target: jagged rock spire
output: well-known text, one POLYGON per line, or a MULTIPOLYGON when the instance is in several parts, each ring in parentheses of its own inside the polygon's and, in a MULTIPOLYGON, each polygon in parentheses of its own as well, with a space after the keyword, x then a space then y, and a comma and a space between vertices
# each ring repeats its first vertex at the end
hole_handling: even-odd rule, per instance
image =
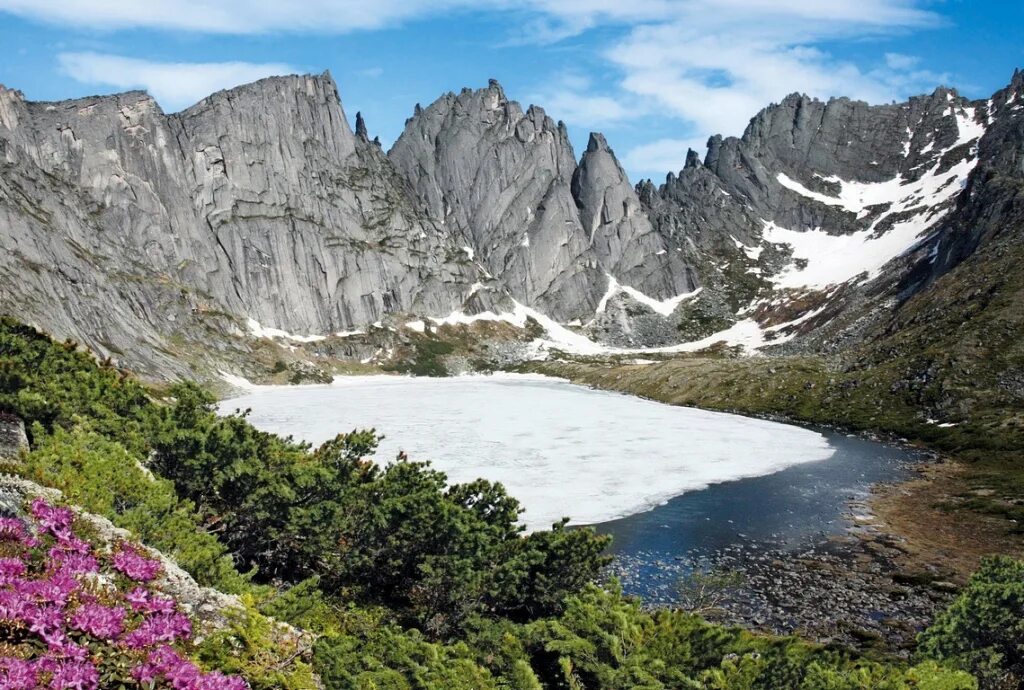
POLYGON ((356 120, 355 131, 356 135, 364 140, 368 140, 368 134, 366 124, 361 112, 356 112, 356 120))

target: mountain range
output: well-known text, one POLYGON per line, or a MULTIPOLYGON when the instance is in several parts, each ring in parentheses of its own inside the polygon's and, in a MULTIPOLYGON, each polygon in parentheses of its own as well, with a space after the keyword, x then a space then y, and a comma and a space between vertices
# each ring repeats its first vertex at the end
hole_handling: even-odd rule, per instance
POLYGON ((578 159, 564 127, 535 105, 523 110, 493 79, 485 88, 445 94, 425 108, 417 104, 398 141, 386 153, 358 114, 352 128, 330 74, 271 78, 214 94, 180 113, 167 114, 141 91, 56 102, 28 102, 18 90, 0 89, 0 310, 152 376, 175 377, 191 370, 197 351, 210 369, 264 337, 286 345, 337 340, 372 329, 495 321, 537 325, 555 346, 591 352, 696 350, 719 343, 767 352, 831 352, 898 329, 903 305, 1018 225, 1024 172, 1024 74, 1017 71, 1008 86, 986 100, 970 100, 945 87, 898 104, 872 105, 843 98, 822 101, 795 93, 755 114, 741 138, 711 136, 704 159, 691 150, 683 167, 658 184, 646 179, 633 186, 604 135, 594 133, 578 159))

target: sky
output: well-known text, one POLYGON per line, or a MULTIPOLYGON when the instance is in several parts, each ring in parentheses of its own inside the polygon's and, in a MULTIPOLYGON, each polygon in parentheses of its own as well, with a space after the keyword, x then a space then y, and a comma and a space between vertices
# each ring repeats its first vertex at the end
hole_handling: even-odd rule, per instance
POLYGON ((822 98, 845 96, 882 104, 949 85, 971 98, 984 98, 1008 83, 1015 67, 1024 67, 1024 0, 450 0, 0 0, 0 84, 21 90, 31 100, 55 100, 141 88, 150 92, 167 112, 182 110, 214 91, 276 74, 332 72, 350 122, 362 111, 371 136, 379 135, 386 148, 399 136, 416 103, 427 105, 447 91, 486 87, 489 78, 499 79, 510 99, 536 104, 567 124, 577 155, 583 152, 590 131, 602 131, 633 181, 649 177, 658 181, 682 167, 688 147, 703 153, 710 134, 740 135, 750 118, 765 106, 795 91, 822 98))

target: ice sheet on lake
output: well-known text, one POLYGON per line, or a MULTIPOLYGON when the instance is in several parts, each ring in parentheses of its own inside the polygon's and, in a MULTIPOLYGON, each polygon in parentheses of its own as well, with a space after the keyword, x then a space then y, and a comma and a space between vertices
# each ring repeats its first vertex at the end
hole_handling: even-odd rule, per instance
POLYGON ((480 477, 500 482, 527 508, 523 518, 529 529, 543 529, 564 515, 576 523, 593 524, 646 510, 670 498, 714 483, 771 473, 795 464, 826 459, 835 452, 822 435, 807 429, 738 416, 671 406, 614 393, 590 390, 558 380, 532 376, 495 375, 435 379, 377 376, 341 377, 330 386, 252 387, 241 397, 224 401, 222 411, 251 408, 250 421, 260 428, 318 444, 345 430, 373 427, 386 435, 376 460, 387 463, 402 449, 414 460, 430 460, 454 482, 465 482, 480 477))

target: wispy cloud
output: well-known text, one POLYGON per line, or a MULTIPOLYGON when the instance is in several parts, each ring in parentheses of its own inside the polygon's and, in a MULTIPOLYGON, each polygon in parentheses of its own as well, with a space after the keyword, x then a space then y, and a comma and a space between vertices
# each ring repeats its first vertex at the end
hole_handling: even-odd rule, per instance
POLYGON ((643 173, 643 176, 662 177, 668 172, 677 172, 683 167, 688 149, 702 152, 706 147, 706 139, 683 139, 665 138, 637 146, 627 152, 622 161, 624 166, 633 171, 643 173))
POLYGON ((272 0, 149 0, 145 3, 122 0, 0 0, 0 11, 57 24, 100 29, 148 28, 227 34, 269 33, 285 31, 336 33, 383 28, 407 21, 454 11, 532 13, 523 24, 539 40, 559 40, 605 22, 630 22, 654 20, 667 17, 680 0, 643 0, 627 3, 616 0, 376 0, 371 3, 354 0, 307 0, 303 2, 276 2, 272 0))
MULTIPOLYGON (((423 18, 465 13, 482 14, 505 13, 512 27, 505 38, 517 42, 552 43, 596 29, 607 29, 587 64, 603 60, 599 82, 585 66, 572 75, 558 74, 529 96, 556 116, 578 127, 600 128, 651 115, 679 122, 672 141, 703 141, 711 133, 740 134, 754 112, 794 90, 820 97, 843 95, 882 103, 928 89, 949 77, 922 69, 916 56, 888 51, 857 60, 836 58, 836 47, 847 41, 860 42, 940 26, 943 20, 926 0, 573 0, 376 0, 371 4, 344 0, 308 0, 300 4, 265 0, 150 0, 144 4, 115 0, 0 0, 0 12, 78 28, 104 29, 143 28, 220 34, 293 33, 338 33, 380 29, 423 18)), ((150 90, 167 108, 179 108, 213 89, 291 69, 287 65, 240 63, 175 64, 149 62, 90 53, 62 55, 65 70, 79 80, 121 87, 141 86, 150 90)), ((634 159, 652 161, 653 149, 638 149, 634 159)))
POLYGON ((79 82, 123 89, 142 88, 149 92, 166 111, 172 112, 189 106, 213 92, 269 76, 298 72, 294 67, 281 63, 221 62, 211 63, 159 62, 92 52, 59 53, 58 60, 62 71, 79 82))
POLYGON ((642 115, 642 109, 635 99, 630 103, 603 93, 597 88, 589 77, 575 72, 563 72, 547 80, 543 88, 529 95, 530 102, 543 106, 546 112, 556 119, 563 120, 578 127, 592 129, 606 127, 622 121, 642 115))
POLYGON ((703 136, 711 133, 740 134, 754 112, 794 90, 822 97, 845 95, 873 102, 886 101, 904 95, 903 90, 912 87, 912 66, 906 56, 884 62, 872 69, 835 58, 821 46, 825 42, 861 39, 936 25, 938 17, 899 0, 837 0, 825 3, 790 0, 711 0, 686 4, 681 13, 669 21, 637 26, 606 55, 623 72, 621 87, 626 94, 652 99, 703 136))

